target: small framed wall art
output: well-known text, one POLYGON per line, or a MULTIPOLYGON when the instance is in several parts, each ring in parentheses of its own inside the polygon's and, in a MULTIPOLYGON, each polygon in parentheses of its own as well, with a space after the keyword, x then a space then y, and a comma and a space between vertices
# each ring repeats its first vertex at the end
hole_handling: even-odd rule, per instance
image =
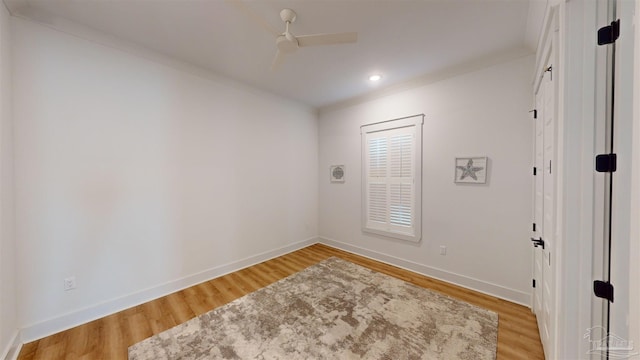
POLYGON ((454 183, 469 183, 482 184, 486 183, 487 173, 487 157, 459 157, 455 159, 455 176, 454 183))
POLYGON ((344 183, 345 181, 345 166, 343 165, 331 165, 330 168, 330 181, 333 183, 344 183))

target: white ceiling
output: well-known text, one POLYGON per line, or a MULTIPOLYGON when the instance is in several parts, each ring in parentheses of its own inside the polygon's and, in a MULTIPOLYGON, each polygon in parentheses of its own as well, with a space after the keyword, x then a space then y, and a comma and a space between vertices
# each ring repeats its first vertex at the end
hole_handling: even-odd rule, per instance
POLYGON ((274 37, 229 1, 217 0, 4 0, 12 14, 55 25, 53 18, 69 21, 207 70, 301 102, 319 108, 346 101, 418 78, 438 73, 476 61, 506 54, 533 52, 546 0, 502 0, 377 0, 279 0, 243 1, 247 8, 267 21, 276 29, 285 29, 278 12, 284 8, 293 8, 299 15, 291 30, 296 35, 320 33, 357 31, 360 35, 356 44, 302 48, 288 57, 278 71, 272 72, 270 68, 276 47, 274 37), (383 73, 383 80, 373 87, 366 78, 373 72, 383 73))

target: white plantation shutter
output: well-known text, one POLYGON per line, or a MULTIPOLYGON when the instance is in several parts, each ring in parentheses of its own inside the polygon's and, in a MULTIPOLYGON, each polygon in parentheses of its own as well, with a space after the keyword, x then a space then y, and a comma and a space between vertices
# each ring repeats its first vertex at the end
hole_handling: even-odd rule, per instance
POLYGON ((422 123, 423 115, 362 126, 363 151, 363 230, 406 240, 419 241, 421 236, 420 228, 421 198, 421 155, 422 123))
MULTIPOLYGON (((413 165, 414 135, 412 131, 408 134, 390 135, 390 166, 391 170, 390 183, 390 202, 389 207, 390 219, 390 224, 402 226, 411 226, 412 222, 412 217, 413 179, 413 165)), ((403 128, 402 130, 410 129, 414 128, 403 128)))
POLYGON ((369 205, 369 216, 372 221, 381 222, 385 222, 387 217, 387 207, 388 205, 385 181, 376 179, 385 179, 387 172, 387 156, 388 152, 387 139, 383 137, 369 139, 368 145, 369 149, 368 155, 369 171, 372 180, 368 183, 369 205))

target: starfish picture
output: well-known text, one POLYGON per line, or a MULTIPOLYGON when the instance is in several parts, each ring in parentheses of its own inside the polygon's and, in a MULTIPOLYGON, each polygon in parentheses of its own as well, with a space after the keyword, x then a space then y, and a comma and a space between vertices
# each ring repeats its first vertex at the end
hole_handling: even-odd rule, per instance
POLYGON ((466 165, 467 166, 456 166, 456 168, 462 171, 462 173, 459 179, 459 180, 463 180, 467 177, 469 177, 477 181, 478 179, 477 175, 476 173, 484 169, 484 167, 474 166, 473 165, 473 159, 469 159, 466 165))

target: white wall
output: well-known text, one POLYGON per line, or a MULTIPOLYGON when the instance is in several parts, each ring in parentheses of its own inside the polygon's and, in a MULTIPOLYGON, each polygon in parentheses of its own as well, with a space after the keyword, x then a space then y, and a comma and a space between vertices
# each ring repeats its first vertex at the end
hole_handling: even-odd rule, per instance
POLYGON ((16 315, 15 267, 15 246, 13 208, 13 161, 12 146, 11 81, 11 21, 8 12, 3 3, 0 6, 0 359, 9 352, 17 332, 18 327, 16 315))
POLYGON ((531 108, 532 94, 530 82, 534 58, 529 56, 361 104, 321 113, 319 127, 320 163, 320 236, 328 243, 511 300, 529 305, 532 269, 530 235, 532 220, 531 208, 532 162, 532 120, 528 112, 531 108), (420 245, 365 234, 361 230, 361 173, 360 125, 411 115, 425 113, 423 156, 423 236, 420 245), (489 156, 489 177, 486 185, 454 185, 454 157, 489 156), (346 164, 346 184, 330 184, 328 170, 331 164, 346 164), (441 244, 447 247, 447 256, 438 255, 441 244))
POLYGON ((118 310, 211 277, 315 241, 318 215, 317 186, 318 141, 316 113, 310 109, 229 81, 212 81, 19 19, 14 19, 14 67, 16 219, 19 319, 25 341, 118 310), (77 278, 77 290, 63 292, 63 279, 70 276, 77 278))

